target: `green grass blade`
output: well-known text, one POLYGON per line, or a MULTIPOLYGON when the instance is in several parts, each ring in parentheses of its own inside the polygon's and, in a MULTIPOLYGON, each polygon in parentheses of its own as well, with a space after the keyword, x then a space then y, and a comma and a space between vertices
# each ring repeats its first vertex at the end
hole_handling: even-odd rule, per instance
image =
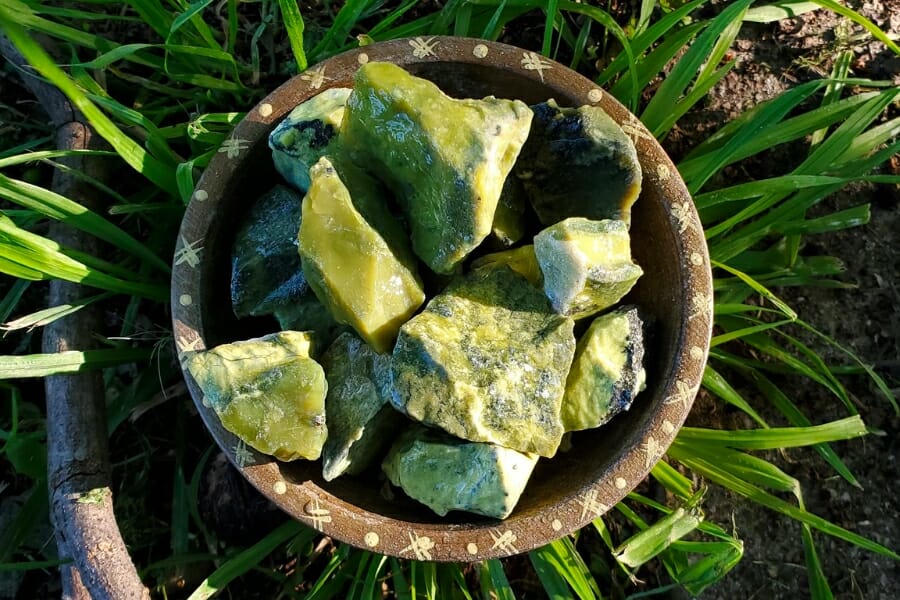
POLYGON ((636 57, 627 34, 608 13, 598 8, 567 0, 559 0, 558 9, 564 11, 582 14, 596 21, 610 32, 620 43, 627 58, 627 67, 631 73, 633 82, 630 100, 627 104, 633 109, 637 106, 639 91, 637 87, 636 57))
POLYGON ((727 380, 711 366, 707 365, 704 370, 702 381, 703 386, 714 395, 743 411, 762 427, 769 427, 762 418, 733 387, 729 384, 727 380))
MULTIPOLYGON (((854 58, 854 53, 850 50, 843 50, 835 60, 831 75, 832 81, 826 86, 826 90, 822 100, 822 105, 826 106, 834 103, 841 98, 841 91, 845 88, 842 80, 848 77, 850 70, 850 66, 854 58)), ((813 132, 810 142, 810 147, 815 147, 824 140, 827 134, 827 127, 813 132)))
POLYGON ((651 526, 634 535, 619 546, 613 553, 616 560, 630 567, 635 568, 644 564, 664 551, 674 542, 689 534, 697 528, 703 517, 702 512, 690 502, 687 508, 680 507, 651 526))
POLYGON ((283 22, 290 41, 291 47, 297 66, 298 73, 304 71, 308 68, 308 62, 304 47, 304 36, 305 24, 301 14, 296 0, 278 0, 283 22))
MULTIPOLYGON (((774 384, 760 372, 755 369, 747 369, 749 377, 763 394, 788 420, 792 424, 799 427, 811 427, 812 423, 788 397, 774 384)), ((831 467, 853 486, 861 487, 857 479, 829 445, 825 443, 815 444, 816 450, 831 467)))
POLYGON ((153 183, 172 195, 177 192, 174 180, 174 172, 166 167, 127 136, 105 115, 99 110, 62 70, 57 67, 53 61, 39 45, 31 39, 25 31, 13 22, 4 6, 0 4, 0 15, 6 22, 6 34, 30 64, 44 77, 57 87, 88 120, 98 134, 106 140, 127 163, 153 183))
POLYGON ((764 450, 806 446, 841 440, 854 439, 868 434, 868 430, 860 417, 856 415, 821 425, 805 427, 773 428, 754 430, 723 430, 683 427, 679 432, 678 437, 688 443, 695 442, 707 444, 715 444, 740 449, 764 450))
POLYGON ((549 600, 568 600, 574 597, 566 581, 561 574, 566 568, 559 566, 554 554, 547 545, 529 552, 529 559, 544 589, 546 596, 549 600))
POLYGON ((150 349, 125 347, 121 348, 80 351, 65 351, 57 353, 8 356, 0 357, 0 379, 27 378, 76 373, 118 365, 149 360, 152 354, 150 349))
POLYGON ((57 279, 85 284, 112 292, 136 295, 164 303, 169 295, 166 287, 149 283, 123 280, 91 268, 83 263, 62 253, 44 247, 31 245, 20 236, 16 236, 17 230, 9 227, 0 219, 0 271, 16 277, 34 280, 57 279))
POLYGON ((104 293, 82 299, 76 300, 70 303, 52 307, 29 314, 4 323, 0 326, 0 330, 7 332, 22 329, 26 329, 31 330, 35 328, 44 326, 61 318, 68 316, 77 312, 82 308, 95 302, 109 298, 111 293, 104 293))
POLYGON ((300 536, 307 536, 311 539, 316 536, 316 532, 305 527, 299 522, 290 520, 277 528, 255 544, 234 557, 226 561, 199 585, 190 596, 188 600, 206 600, 219 592, 237 577, 255 567, 278 547, 293 537, 300 536))
POLYGON ((583 600, 603 599, 598 585, 581 555, 577 551, 570 537, 566 536, 552 542, 545 547, 555 560, 559 571, 577 596, 583 600))
POLYGON ((710 347, 712 348, 717 346, 743 337, 749 335, 763 332, 780 327, 793 322, 791 319, 759 324, 744 328, 731 330, 732 331, 711 337, 710 347))
MULTIPOLYGON (((634 57, 641 55, 661 39, 665 42, 673 33, 693 10, 709 0, 694 0, 681 5, 665 15, 646 30, 633 38, 631 42, 634 57)), ((597 85, 605 85, 630 67, 627 61, 635 59, 620 53, 607 66, 596 79, 597 85)))
POLYGON ((818 4, 814 2, 810 2, 790 0, 783 0, 774 3, 750 8, 745 15, 743 20, 747 22, 768 23, 796 17, 819 8, 818 4))
POLYGON ((870 33, 873 37, 887 46, 891 51, 900 56, 900 47, 884 32, 868 19, 859 13, 833 0, 814 0, 815 3, 849 19, 860 25, 870 33))
POLYGON ((25 292, 30 287, 31 281, 23 279, 18 279, 10 286, 2 300, 0 300, 0 322, 5 322, 16 308, 21 300, 25 292))
POLYGON ((21 181, 9 178, 0 173, 0 194, 6 199, 54 219, 65 223, 110 243, 120 249, 146 261, 165 273, 170 272, 170 267, 152 251, 127 233, 102 217, 67 198, 49 190, 21 181))
POLYGON ((118 156, 114 152, 94 150, 45 150, 43 151, 29 152, 7 156, 0 156, 0 168, 6 168, 10 166, 25 164, 55 158, 85 156, 103 156, 107 157, 118 156))
POLYGON ((546 15, 542 43, 542 55, 551 57, 552 40, 554 28, 554 24, 556 20, 558 12, 558 0, 547 0, 545 10, 546 15))
POLYGON ((481 568, 481 577, 482 593, 485 598, 495 598, 498 600, 515 600, 516 597, 510 585, 501 562, 495 558, 482 563, 481 568))
POLYGON ((659 135, 661 125, 672 105, 686 93, 689 85, 705 62, 715 50, 718 38, 724 34, 730 34, 736 21, 738 21, 753 0, 739 0, 730 4, 714 19, 698 37, 664 80, 641 115, 641 120, 654 135, 659 135))
POLYGON ((811 598, 815 600, 833 600, 833 595, 823 570, 815 548, 811 530, 808 525, 804 524, 801 527, 801 532, 811 598))
POLYGON ((766 492, 755 486, 729 473, 715 462, 711 462, 692 456, 685 451, 684 447, 673 444, 669 450, 669 455, 706 478, 735 492, 765 507, 795 519, 827 534, 851 543, 865 549, 896 560, 900 560, 900 555, 879 544, 836 525, 816 515, 812 514, 766 492))
POLYGON ((870 205, 865 204, 817 218, 798 221, 790 221, 777 224, 773 226, 772 231, 778 233, 788 235, 813 235, 855 227, 868 223, 871 217, 870 205))
POLYGON ((651 475, 667 490, 682 500, 687 500, 694 494, 694 490, 691 481, 686 477, 680 473, 665 461, 658 461, 651 471, 651 475))

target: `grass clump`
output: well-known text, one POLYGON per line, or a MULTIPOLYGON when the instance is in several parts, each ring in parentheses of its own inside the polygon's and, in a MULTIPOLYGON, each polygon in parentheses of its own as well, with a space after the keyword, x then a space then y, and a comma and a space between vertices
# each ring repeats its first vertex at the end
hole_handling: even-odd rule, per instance
POLYGON ((704 485, 718 485, 799 521, 811 595, 821 599, 832 595, 814 544, 814 530, 897 560, 896 552, 806 511, 800 482, 755 451, 810 446, 833 472, 851 485, 860 485, 831 444, 866 435, 865 418, 839 375, 848 371, 868 373, 896 413, 893 391, 868 364, 805 321, 775 292, 787 286, 844 286, 838 259, 806 254, 804 238, 867 223, 871 214, 867 204, 812 217, 810 211, 848 183, 900 183, 898 177, 872 173, 900 150, 898 117, 884 117, 900 95, 892 83, 849 77, 850 52, 841 53, 830 76, 800 84, 732 120, 684 154, 677 166, 700 212, 714 267, 715 333, 703 387, 710 396, 745 413, 757 428, 737 431, 685 427, 650 477, 671 501, 664 505, 637 491, 590 527, 516 559, 462 565, 402 561, 333 543, 295 522, 281 524, 259 540, 218 540, 199 504, 203 470, 214 449, 194 436, 200 424, 166 399, 181 385, 165 314, 170 262, 177 226, 198 176, 244 114, 240 112, 289 75, 357 45, 406 36, 456 35, 511 40, 587 74, 630 108, 663 144, 681 119, 701 103, 737 63, 729 52, 744 22, 770 22, 822 7, 844 16, 899 55, 900 47, 864 17, 835 2, 775 3, 641 2, 635 12, 618 12, 567 0, 450 0, 441 7, 429 2, 358 0, 307 9, 290 0, 200 2, 101 1, 60 6, 37 0, 0 0, 2 29, 39 76, 61 90, 111 147, 98 153, 124 174, 109 185, 80 175, 108 205, 107 215, 92 211, 49 189, 49 172, 74 153, 57 151, 37 115, 23 127, 23 138, 0 148, 0 271, 8 276, 0 287, 0 319, 10 333, 0 368, 0 486, 18 497, 0 512, 0 576, 21 586, 23 574, 46 573, 67 560, 30 532, 48 530, 44 430, 40 393, 29 378, 101 368, 108 388, 108 429, 114 442, 117 509, 141 576, 162 595, 208 598, 232 585, 243 591, 261 584, 276 597, 369 598, 388 590, 399 598, 513 598, 534 586, 552 597, 597 598, 630 593, 648 560, 663 565, 667 580, 635 597, 681 588, 696 596, 724 577, 743 557, 743 543, 733 531, 703 519, 704 485), (40 355, 33 330, 99 301, 117 314, 116 329, 99 350, 40 355), (848 417, 819 425, 776 382, 785 375, 803 377, 832 398, 848 417), (730 182, 723 174, 730 167, 788 143, 806 152, 795 165, 756 181, 730 182), (114 251, 101 257, 77 252, 45 238, 46 223, 61 220, 108 243, 114 251), (37 282, 50 279, 72 280, 97 289, 97 294, 79 303, 34 310, 43 300, 37 282), (811 337, 844 353, 853 368, 832 368, 806 341, 811 337), (171 480, 171 497, 161 501, 152 485, 171 480), (56 45, 53 57, 36 41, 38 36, 56 45), (762 414, 773 414, 788 427, 773 427, 762 414))

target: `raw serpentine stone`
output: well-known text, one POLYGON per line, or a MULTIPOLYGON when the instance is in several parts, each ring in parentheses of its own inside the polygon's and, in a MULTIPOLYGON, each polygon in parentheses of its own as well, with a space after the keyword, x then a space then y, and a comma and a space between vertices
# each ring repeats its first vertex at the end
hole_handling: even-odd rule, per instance
POLYGON ((356 73, 354 89, 348 99, 341 134, 342 142, 355 162, 365 165, 394 191, 410 225, 413 250, 436 273, 451 273, 491 231, 502 187, 527 136, 532 116, 531 110, 522 102, 492 98, 457 100, 447 96, 431 82, 411 75, 393 64, 372 62, 361 67, 356 73))
POLYGON ((351 325, 364 340, 380 353, 389 350, 399 329, 426 299, 405 234, 389 212, 377 182, 345 160, 336 165, 324 156, 311 170, 311 186, 303 201, 299 238, 299 250, 307 282, 337 321, 351 325))
POLYGON ((302 197, 288 187, 277 185, 254 204, 247 218, 237 231, 232 252, 231 294, 233 310, 238 317, 274 315, 282 330, 314 331, 318 347, 326 347, 342 330, 310 289, 303 274, 301 260, 297 250, 297 232, 301 217, 302 197))
POLYGON ((256 450, 286 461, 302 458, 313 460, 318 459, 327 435, 325 408, 327 384, 322 367, 310 358, 311 338, 308 333, 285 331, 260 338, 220 345, 210 350, 189 353, 186 358, 186 366, 225 428, 256 450))
POLYGON ((416 420, 442 429, 455 436, 472 441, 495 443, 515 450, 553 457, 563 432, 560 416, 560 405, 575 346, 572 320, 555 314, 540 291, 506 267, 477 270, 465 278, 458 278, 442 293, 431 300, 424 311, 403 326, 394 349, 392 363, 393 388, 391 402, 399 410, 416 420))
POLYGON ((507 267, 527 280, 533 285, 542 290, 543 275, 538 264, 533 245, 528 245, 517 248, 485 255, 471 262, 471 269, 474 270, 490 268, 507 267))
POLYGON ((635 306, 621 308, 596 318, 577 344, 573 364, 568 376, 561 414, 565 431, 574 431, 597 427, 607 422, 614 416, 630 407, 635 397, 645 386, 646 374, 643 366, 644 348, 643 343, 642 322, 635 306))
POLYGON ((269 137, 269 144, 276 169, 288 182, 302 192, 308 191, 310 183, 309 170, 321 157, 335 153, 339 145, 339 132, 347 98, 352 90, 348 88, 331 88, 320 93, 295 107, 288 115, 272 132, 269 137))
POLYGON ((503 519, 510 515, 518 501, 538 459, 538 455, 521 453, 498 445, 460 440, 440 431, 416 424, 404 433, 391 448, 382 466, 392 484, 402 488, 408 496, 426 505, 441 517, 453 510, 461 510, 499 519, 503 519))
POLYGON ((630 223, 631 206, 637 199, 641 190, 642 173, 634 144, 621 128, 599 107, 587 105, 579 108, 561 108, 552 100, 532 106, 534 117, 530 134, 513 172, 523 183, 527 194, 542 224, 548 226, 568 217, 579 216, 596 220, 613 219, 630 223))
POLYGON ((309 294, 309 289, 302 272, 300 259, 297 253, 297 228, 300 221, 302 197, 283 185, 277 185, 254 203, 247 218, 238 229, 232 251, 231 295, 234 312, 239 317, 266 315, 300 300, 309 294))
POLYGON ((534 239, 535 254, 544 278, 544 290, 553 307, 558 313, 578 319, 586 317, 608 308, 625 296, 643 273, 642 269, 631 261, 630 241, 627 225, 621 221, 610 220, 594 221, 574 216, 541 231, 534 239))
POLYGON ((500 248, 511 246, 523 238, 525 234, 526 224, 526 214, 528 202, 521 181, 514 177, 506 177, 497 205, 492 226, 491 235, 500 248))
POLYGON ((379 355, 352 333, 344 333, 337 338, 322 357, 321 361, 329 385, 325 406, 329 426, 328 437, 322 452, 324 480, 329 481, 343 474, 359 474, 381 457, 383 451, 406 421, 388 402, 390 384, 390 355, 379 355))

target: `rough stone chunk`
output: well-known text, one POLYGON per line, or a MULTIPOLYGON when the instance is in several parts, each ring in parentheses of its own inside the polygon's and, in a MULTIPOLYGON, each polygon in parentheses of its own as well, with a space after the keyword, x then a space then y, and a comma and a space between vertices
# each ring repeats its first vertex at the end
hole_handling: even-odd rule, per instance
POLYGON ((467 440, 494 443, 523 452, 553 457, 564 431, 559 416, 565 381, 574 353, 573 321, 553 313, 542 293, 520 276, 504 267, 479 270, 454 282, 442 293, 431 300, 426 309, 403 326, 394 349, 392 362, 393 390, 391 401, 396 408, 418 421, 441 428, 453 435, 467 440))
POLYGON ((614 219, 630 223, 631 207, 640 194, 642 174, 634 144, 621 128, 599 107, 589 105, 578 108, 560 108, 554 100, 532 106, 534 117, 530 135, 513 172, 522 181, 531 202, 542 224, 548 226, 568 217, 579 216, 597 220, 614 219))
POLYGON ((447 96, 433 83, 413 76, 393 64, 372 62, 363 66, 356 73, 354 90, 348 99, 341 134, 345 147, 359 164, 364 164, 386 182, 396 194, 409 222, 414 252, 436 273, 450 273, 490 233, 503 184, 527 136, 532 116, 531 110, 522 102, 489 98, 482 100, 455 100, 447 96))
POLYGON ((404 433, 392 447, 382 466, 391 483, 402 488, 408 496, 426 505, 442 517, 452 510, 461 510, 499 519, 504 519, 511 514, 521 495, 538 458, 536 454, 525 454, 498 445, 464 441, 428 427, 417 425, 404 433))
POLYGON ((390 355, 379 355, 352 333, 344 333, 336 339, 321 359, 329 385, 326 400, 326 412, 329 425, 328 437, 322 452, 324 480, 330 481, 343 474, 359 474, 379 458, 384 450, 402 427, 404 419, 388 402, 390 382, 390 355))
POLYGON ((311 340, 307 333, 286 331, 259 338, 217 346, 211 350, 191 353, 187 356, 186 366, 202 391, 206 400, 220 418, 222 425, 254 449, 286 461, 302 458, 313 460, 319 458, 327 433, 325 418, 325 400, 327 384, 322 367, 310 358, 311 340))
POLYGON ((322 158, 311 170, 311 187, 303 201, 299 240, 299 251, 308 283, 337 321, 351 325, 363 339, 380 353, 389 349, 400 328, 425 300, 422 284, 417 275, 414 258, 409 250, 404 232, 389 213, 377 183, 360 170, 345 162, 337 169, 328 158, 322 158))
POLYGON ((288 115, 272 132, 268 138, 276 170, 292 185, 302 192, 308 191, 310 184, 309 169, 324 156, 334 154, 339 142, 339 132, 347 98, 352 90, 348 88, 331 88, 320 93, 295 107, 288 115))
POLYGON ((631 261, 630 240, 627 226, 624 222, 611 220, 594 221, 574 216, 541 231, 534 239, 535 254, 544 278, 544 290, 553 307, 558 313, 578 319, 592 315, 613 305, 628 293, 644 271, 631 261))
POLYGON ((237 232, 232 253, 232 268, 231 293, 234 312, 239 317, 266 315, 298 301, 310 292, 302 271, 301 262, 297 252, 297 228, 300 222, 302 197, 285 186, 276 185, 273 189, 258 199, 237 232))
POLYGON ((644 348, 643 343, 642 323, 636 307, 621 307, 615 311, 596 318, 576 346, 575 357, 568 377, 562 405, 562 421, 567 432, 597 427, 607 422, 614 416, 630 407, 635 397, 645 386, 646 375, 643 365, 644 348))
POLYGON ((538 264, 533 245, 527 245, 521 247, 485 255, 475 260, 470 264, 473 270, 489 268, 507 267, 527 280, 536 287, 541 288, 543 281, 543 275, 538 264))
POLYGON ((297 232, 301 217, 302 196, 285 186, 278 185, 257 200, 237 232, 232 252, 231 296, 234 313, 238 317, 274 315, 283 330, 314 331, 318 345, 325 348, 342 330, 310 289, 303 274, 301 260, 297 250, 297 232))
POLYGON ((491 234, 497 245, 502 248, 511 246, 523 238, 525 234, 526 224, 526 214, 528 201, 521 182, 516 178, 511 176, 506 178, 496 209, 491 234))

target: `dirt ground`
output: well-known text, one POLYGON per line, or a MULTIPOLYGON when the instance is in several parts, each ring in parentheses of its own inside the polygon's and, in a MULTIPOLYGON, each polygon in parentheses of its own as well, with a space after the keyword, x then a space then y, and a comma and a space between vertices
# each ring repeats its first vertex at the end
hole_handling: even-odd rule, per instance
MULTIPOLYGON (((816 209, 818 215, 871 202, 872 218, 867 226, 806 239, 806 253, 835 256, 845 261, 844 281, 858 285, 855 289, 793 288, 777 291, 806 320, 859 355, 866 362, 875 365, 897 397, 900 387, 900 206, 900 190, 896 185, 858 185, 846 189, 816 209)), ((682 122, 682 128, 669 142, 675 149, 749 107, 800 83, 829 73, 838 50, 849 46, 855 53, 851 76, 900 81, 900 61, 879 44, 854 41, 860 28, 822 10, 774 25, 745 25, 735 46, 738 65, 713 91, 707 105, 682 122)), ((897 455, 900 421, 882 394, 863 376, 844 381, 868 427, 883 432, 860 441, 833 445, 863 487, 857 490, 834 473, 813 450, 799 449, 768 457, 799 481, 809 510, 895 550, 900 549, 900 510, 897 455)), ((708 598, 795 598, 809 595, 798 523, 764 510, 718 488, 711 488, 704 507, 709 519, 726 526, 732 522, 745 545, 745 558, 723 582, 703 595, 708 598)), ((824 570, 836 598, 881 599, 896 598, 900 590, 900 567, 897 563, 818 532, 814 538, 824 570)), ((837 399, 807 381, 784 378, 776 383, 817 423, 847 415, 837 399)), ((691 424, 730 427, 751 427, 746 417, 700 397, 690 419, 691 424)), ((900 0, 847 2, 887 31, 900 33, 900 0)), ((756 177, 766 176, 767 166, 803 157, 803 148, 778 149, 746 168, 756 177)), ((806 338, 834 364, 848 364, 848 358, 812 338, 806 338)), ((786 424, 760 400, 754 403, 773 424, 786 424)), ((885 172, 897 173, 897 158, 885 172)))

